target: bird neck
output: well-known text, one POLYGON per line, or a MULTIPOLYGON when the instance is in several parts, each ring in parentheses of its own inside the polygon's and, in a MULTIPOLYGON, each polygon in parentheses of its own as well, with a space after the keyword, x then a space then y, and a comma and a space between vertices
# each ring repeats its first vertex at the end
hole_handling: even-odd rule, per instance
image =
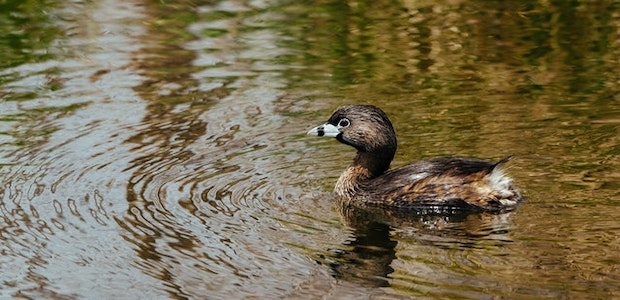
POLYGON ((396 149, 385 149, 384 151, 370 152, 365 152, 359 151, 353 162, 342 174, 338 180, 335 187, 335 192, 340 196, 346 198, 351 198, 360 191, 364 182, 377 177, 381 175, 388 170, 396 149))

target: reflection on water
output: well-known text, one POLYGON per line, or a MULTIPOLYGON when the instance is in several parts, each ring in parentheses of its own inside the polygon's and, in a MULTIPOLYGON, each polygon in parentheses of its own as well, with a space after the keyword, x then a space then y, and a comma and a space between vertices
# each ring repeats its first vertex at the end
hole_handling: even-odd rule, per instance
POLYGON ((340 279, 354 282, 364 285, 380 287, 385 287, 389 286, 389 276, 394 270, 391 265, 396 256, 395 248, 396 242, 390 239, 390 235, 389 226, 385 224, 372 222, 367 224, 367 226, 362 228, 356 228, 353 234, 352 240, 345 242, 344 246, 348 248, 343 250, 335 251, 331 259, 330 266, 334 277, 340 279))
POLYGON ((43 1, 0 3, 0 51, 0 235, 1 297, 60 298, 373 298, 555 298, 618 298, 619 278, 618 173, 620 108, 618 71, 620 8, 613 0, 594 3, 525 1, 373 2, 331 1, 307 4, 282 1, 168 3, 159 1, 121 1, 61 2, 43 1), (528 199, 518 210, 505 214, 438 215, 343 207, 329 193, 338 175, 352 159, 351 149, 333 142, 306 138, 304 133, 340 104, 369 103, 383 107, 393 120, 400 143, 394 166, 432 156, 455 155, 492 159, 516 154, 509 170, 528 199))
MULTIPOLYGON (((456 250, 484 249, 488 251, 493 247, 501 247, 512 241, 508 235, 511 229, 511 213, 496 214, 486 213, 470 213, 434 214, 402 210, 386 210, 375 208, 362 208, 342 204, 340 213, 346 225, 352 229, 350 239, 327 256, 320 256, 318 262, 329 264, 335 277, 372 286, 391 286, 403 288, 411 284, 417 284, 421 281, 433 287, 443 282, 437 276, 435 269, 421 268, 410 269, 415 278, 394 272, 393 265, 400 260, 406 261, 423 259, 423 252, 408 256, 408 250, 423 247, 430 247, 448 250, 456 250)), ((446 285, 446 292, 460 293, 457 287, 446 285)), ((420 296, 432 291, 418 288, 420 296)))

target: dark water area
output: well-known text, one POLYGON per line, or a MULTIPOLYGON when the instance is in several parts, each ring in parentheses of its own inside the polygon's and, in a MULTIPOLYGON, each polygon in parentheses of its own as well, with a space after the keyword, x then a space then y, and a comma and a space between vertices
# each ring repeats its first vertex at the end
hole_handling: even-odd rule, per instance
POLYGON ((620 1, 304 1, 1 1, 0 7, 0 298, 69 299, 317 299, 494 299, 619 299, 620 295, 620 1), (400 145, 393 166, 436 156, 468 156, 494 160, 514 154, 508 171, 528 200, 510 213, 437 216, 394 211, 342 208, 331 193, 334 183, 354 155, 354 150, 331 140, 305 136, 308 129, 327 120, 335 107, 355 103, 374 104, 384 109, 394 123, 400 145))

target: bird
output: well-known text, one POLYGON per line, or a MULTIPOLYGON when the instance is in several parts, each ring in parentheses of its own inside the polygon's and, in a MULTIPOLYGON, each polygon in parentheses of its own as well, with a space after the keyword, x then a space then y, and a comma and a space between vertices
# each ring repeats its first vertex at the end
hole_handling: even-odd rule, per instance
POLYGON ((371 105, 349 105, 338 108, 325 123, 309 130, 307 135, 334 138, 341 143, 355 148, 357 152, 352 164, 343 172, 335 184, 334 191, 339 198, 350 203, 404 209, 429 209, 443 211, 480 211, 497 212, 513 210, 523 199, 519 190, 514 186, 512 178, 506 175, 504 166, 513 156, 508 156, 496 162, 491 162, 474 158, 456 157, 438 157, 412 163, 398 168, 389 169, 397 149, 397 141, 394 128, 386 113, 378 107, 371 105))

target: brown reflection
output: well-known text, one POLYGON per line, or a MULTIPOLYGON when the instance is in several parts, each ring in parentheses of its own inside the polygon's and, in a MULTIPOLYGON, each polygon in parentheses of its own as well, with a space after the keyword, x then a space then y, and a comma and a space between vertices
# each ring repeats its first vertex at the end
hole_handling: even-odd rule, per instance
POLYGON ((141 75, 147 79, 134 89, 146 103, 146 114, 142 121, 143 127, 139 129, 125 142, 134 145, 133 150, 141 155, 132 161, 128 168, 132 173, 126 187, 126 195, 129 207, 125 216, 115 218, 119 226, 124 230, 121 234, 125 240, 135 245, 134 249, 138 259, 133 262, 144 273, 162 282, 169 297, 173 299, 188 298, 179 283, 184 281, 178 277, 184 275, 175 271, 186 253, 195 254, 204 246, 191 230, 184 229, 182 222, 169 208, 166 197, 167 185, 181 175, 171 170, 197 155, 187 147, 193 144, 206 133, 207 122, 196 117, 200 112, 210 105, 210 101, 227 95, 227 89, 215 89, 211 92, 200 91, 199 84, 191 75, 197 70, 191 63, 196 59, 196 51, 185 49, 182 45, 194 38, 181 30, 188 25, 188 20, 197 20, 197 15, 193 11, 190 3, 173 4, 154 1, 143 1, 149 18, 146 25, 149 30, 143 37, 142 41, 146 46, 134 53, 133 68, 141 75), (186 105, 188 109, 175 109, 180 105, 186 105))
POLYGON ((256 75, 249 70, 250 66, 240 58, 237 40, 241 30, 236 30, 242 19, 235 11, 245 6, 190 3, 163 3, 155 1, 147 4, 150 31, 144 36, 146 47, 135 53, 133 66, 146 80, 135 89, 146 102, 146 115, 132 137, 126 141, 139 156, 132 161, 128 170, 132 173, 125 189, 130 209, 116 221, 124 230, 121 234, 129 242, 135 245, 136 259, 134 263, 142 272, 160 281, 171 298, 186 298, 188 290, 199 291, 213 287, 219 291, 236 288, 234 286, 220 285, 216 281, 231 282, 243 281, 245 274, 261 271, 253 260, 244 261, 245 254, 241 253, 251 241, 238 241, 231 237, 246 222, 237 215, 249 213, 236 206, 244 193, 253 190, 240 184, 254 173, 252 168, 242 168, 234 162, 234 157, 260 148, 255 142, 260 122, 248 119, 268 113, 268 109, 260 105, 270 100, 255 100, 251 97, 271 98, 272 94, 245 95, 244 86, 256 75), (226 28, 210 31, 212 17, 226 21, 226 28), (193 285, 195 273, 205 276, 218 274, 220 278, 200 278, 200 284, 193 285), (241 141, 239 135, 247 134, 251 131, 249 138, 241 141), (219 9, 233 9, 225 13, 219 9))
POLYGON ((398 243, 390 238, 390 226, 379 222, 369 222, 365 226, 353 228, 351 239, 343 244, 343 249, 333 251, 330 264, 330 268, 334 277, 340 279, 374 287, 384 287, 389 286, 389 276, 394 270, 391 266, 392 261, 396 258, 395 248, 398 243))
POLYGON ((434 213, 427 211, 416 211, 362 207, 341 203, 340 208, 344 223, 352 229, 351 238, 342 244, 342 248, 330 251, 330 256, 321 258, 329 265, 334 277, 340 279, 372 287, 385 287, 391 285, 390 274, 395 271, 392 266, 393 261, 399 257, 396 248, 399 239, 412 239, 422 244, 452 248, 456 247, 477 248, 477 244, 491 235, 495 235, 494 239, 501 243, 510 241, 505 236, 511 226, 510 213, 497 214, 487 213, 434 213), (399 232, 398 236, 394 236, 395 231, 399 232))

